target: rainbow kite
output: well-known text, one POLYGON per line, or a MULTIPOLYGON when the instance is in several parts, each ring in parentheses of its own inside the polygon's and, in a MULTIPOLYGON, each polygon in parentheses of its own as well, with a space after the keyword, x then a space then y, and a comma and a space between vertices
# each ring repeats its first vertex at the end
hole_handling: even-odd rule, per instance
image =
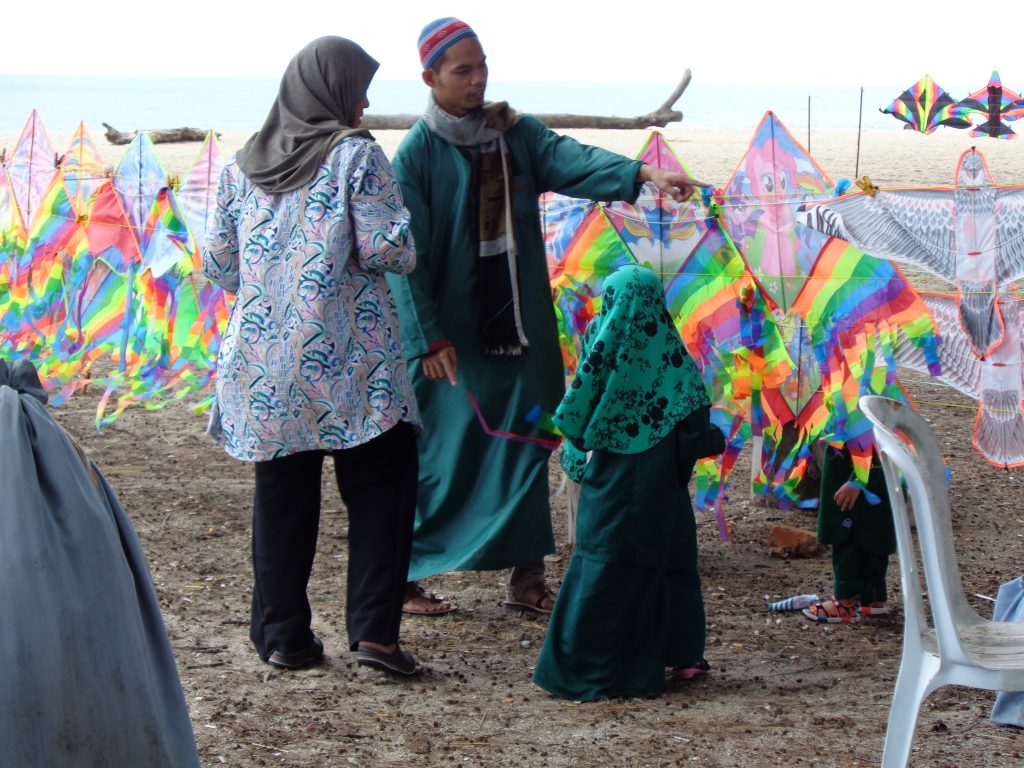
MULTIPOLYGON (((156 408, 195 392, 209 391, 214 376, 216 355, 229 310, 226 294, 192 269, 198 261, 197 249, 169 180, 157 161, 148 138, 140 137, 126 152, 114 173, 108 172, 82 125, 55 170, 35 161, 44 151, 46 133, 38 114, 32 112, 11 166, 19 177, 0 174, 0 356, 32 358, 55 406, 89 383, 105 389, 97 410, 97 427, 110 422, 133 403, 156 408), (22 216, 21 194, 35 210, 30 219, 22 216), (40 195, 32 183, 45 175, 50 180, 40 195)), ((192 174, 197 179, 209 174, 216 155, 210 149, 192 174)))
POLYGON ((1003 121, 1014 121, 1024 116, 1024 98, 1019 94, 1002 86, 998 72, 994 70, 986 87, 972 93, 958 103, 958 113, 971 117, 978 116, 984 118, 983 122, 977 123, 971 132, 971 136, 1010 139, 1015 138, 1017 134, 1003 121))
MULTIPOLYGON (((870 461, 871 429, 855 408, 858 396, 869 391, 904 399, 896 378, 896 347, 916 349, 934 373, 939 370, 935 329, 924 303, 896 267, 806 226, 796 212, 809 201, 827 200, 833 192, 832 182, 771 112, 764 117, 725 191, 715 191, 713 207, 698 199, 679 207, 650 193, 633 206, 548 197, 543 206, 553 288, 568 373, 575 367, 577 337, 598 308, 604 278, 622 264, 641 262, 660 268, 671 313, 712 394, 714 421, 728 438, 726 452, 719 462, 704 462, 697 468, 697 507, 716 510, 724 534, 721 505, 736 456, 750 437, 762 437, 755 491, 775 496, 783 507, 798 502, 814 444, 820 440, 850 446, 859 479, 865 482, 870 461)), ((658 134, 640 152, 648 161, 685 170, 658 134)))
POLYGON ((885 114, 890 114, 906 123, 903 129, 919 131, 924 134, 930 134, 942 126, 961 129, 970 127, 970 122, 963 117, 964 111, 953 98, 927 75, 905 91, 888 106, 879 110, 885 114))
POLYGON ((6 162, 6 169, 13 187, 15 198, 18 202, 25 227, 30 226, 43 197, 50 185, 56 170, 57 159, 38 111, 32 110, 11 156, 6 162))
POLYGON ((99 152, 85 128, 84 123, 80 123, 66 152, 61 156, 59 165, 64 175, 64 182, 72 201, 76 214, 86 214, 86 203, 108 176, 108 171, 99 152))

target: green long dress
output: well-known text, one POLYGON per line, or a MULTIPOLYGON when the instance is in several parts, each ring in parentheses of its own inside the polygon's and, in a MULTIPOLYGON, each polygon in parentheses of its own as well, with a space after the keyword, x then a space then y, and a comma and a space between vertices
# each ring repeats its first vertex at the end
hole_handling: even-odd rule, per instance
POLYGON ((577 700, 653 695, 665 689, 665 667, 693 665, 704 659, 705 619, 697 561, 696 526, 687 487, 696 458, 721 453, 725 439, 709 423, 709 400, 698 373, 666 311, 660 281, 654 273, 642 267, 625 267, 612 274, 605 283, 601 309, 584 334, 581 362, 571 386, 555 414, 555 421, 566 437, 562 461, 568 473, 581 482, 575 551, 563 580, 535 671, 534 682, 557 696, 577 700), (582 455, 593 451, 588 463, 582 455))
POLYGON ((398 308, 403 342, 425 427, 420 443, 420 481, 410 580, 454 570, 492 570, 522 564, 554 550, 550 513, 547 463, 551 453, 540 445, 485 434, 467 395, 474 396, 490 428, 519 435, 551 438, 525 419, 532 407, 553 412, 565 389, 538 206, 538 196, 549 189, 578 197, 606 200, 635 200, 639 190, 636 179, 640 163, 553 133, 528 114, 505 134, 511 157, 511 187, 522 315, 530 348, 519 358, 482 355, 477 289, 478 229, 470 162, 460 149, 436 136, 420 119, 399 146, 393 163, 405 202, 410 211, 418 265, 411 275, 389 278, 398 308), (458 367, 458 385, 426 379, 419 358, 443 340, 455 345, 458 367))
POLYGON ((655 695, 665 689, 665 667, 687 666, 703 660, 705 644, 705 616, 697 559, 696 524, 687 488, 677 480, 677 468, 688 475, 696 458, 678 447, 696 437, 682 425, 651 449, 635 455, 594 450, 584 477, 578 509, 576 548, 561 586, 535 672, 534 682, 555 696, 578 701, 655 695))
POLYGON ((853 465, 848 453, 826 445, 822 471, 817 536, 819 542, 832 545, 833 575, 835 596, 844 599, 856 599, 864 604, 887 601, 886 575, 889 557, 896 549, 894 525, 884 472, 877 457, 873 458, 866 489, 879 499, 877 504, 872 504, 862 491, 850 512, 842 511, 834 501, 835 492, 853 477, 853 465))

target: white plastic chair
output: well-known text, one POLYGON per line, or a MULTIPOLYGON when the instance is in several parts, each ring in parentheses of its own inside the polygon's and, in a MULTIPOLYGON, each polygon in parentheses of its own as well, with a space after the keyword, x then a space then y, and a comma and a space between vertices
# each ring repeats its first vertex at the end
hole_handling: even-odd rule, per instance
POLYGON ((966 601, 955 552, 944 466, 933 431, 923 417, 908 406, 879 396, 862 396, 859 407, 872 422, 888 486, 894 517, 904 604, 904 631, 903 650, 883 751, 882 768, 907 766, 921 702, 935 689, 950 684, 990 690, 1024 691, 1024 623, 991 622, 978 615, 966 601), (931 625, 925 612, 917 561, 898 471, 905 479, 916 517, 918 542, 931 611, 931 625))

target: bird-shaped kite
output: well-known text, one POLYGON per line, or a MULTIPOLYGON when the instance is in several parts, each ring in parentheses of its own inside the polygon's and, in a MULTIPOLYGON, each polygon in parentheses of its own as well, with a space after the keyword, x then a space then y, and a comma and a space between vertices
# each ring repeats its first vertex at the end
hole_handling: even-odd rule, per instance
POLYGON ((804 223, 830 235, 846 240, 873 256, 920 267, 957 286, 959 321, 975 355, 983 360, 1001 344, 1005 326, 997 296, 1008 291, 1014 281, 1024 277, 1024 186, 994 186, 983 156, 973 148, 961 156, 956 175, 956 184, 951 187, 910 187, 879 190, 866 184, 868 190, 803 207, 801 215, 804 223))
POLYGON ((1005 331, 997 345, 984 360, 974 354, 970 340, 959 326, 956 295, 924 294, 923 298, 940 330, 942 341, 939 350, 941 373, 936 376, 934 370, 929 370, 920 350, 905 344, 898 345, 897 356, 900 365, 929 374, 978 401, 973 440, 976 449, 993 465, 1006 468, 1024 464, 1024 411, 1022 407, 1024 392, 1024 298, 1012 291, 998 297, 998 304, 1005 326, 1005 331))

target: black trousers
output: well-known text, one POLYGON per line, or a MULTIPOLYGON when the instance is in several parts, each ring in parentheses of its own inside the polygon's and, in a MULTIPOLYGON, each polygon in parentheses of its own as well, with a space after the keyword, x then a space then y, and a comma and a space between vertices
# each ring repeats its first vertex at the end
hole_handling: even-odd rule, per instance
MULTIPOLYGON (((417 490, 418 460, 414 427, 403 422, 368 443, 349 449, 330 452, 340 493, 347 508, 349 521, 346 623, 350 649, 355 650, 360 640, 388 644, 398 641, 410 556, 417 490)), ((327 451, 309 451, 256 463, 252 551, 255 579, 251 613, 250 638, 263 661, 275 651, 290 653, 306 649, 312 642, 311 611, 306 592, 316 549, 320 513, 322 464, 327 451)))

